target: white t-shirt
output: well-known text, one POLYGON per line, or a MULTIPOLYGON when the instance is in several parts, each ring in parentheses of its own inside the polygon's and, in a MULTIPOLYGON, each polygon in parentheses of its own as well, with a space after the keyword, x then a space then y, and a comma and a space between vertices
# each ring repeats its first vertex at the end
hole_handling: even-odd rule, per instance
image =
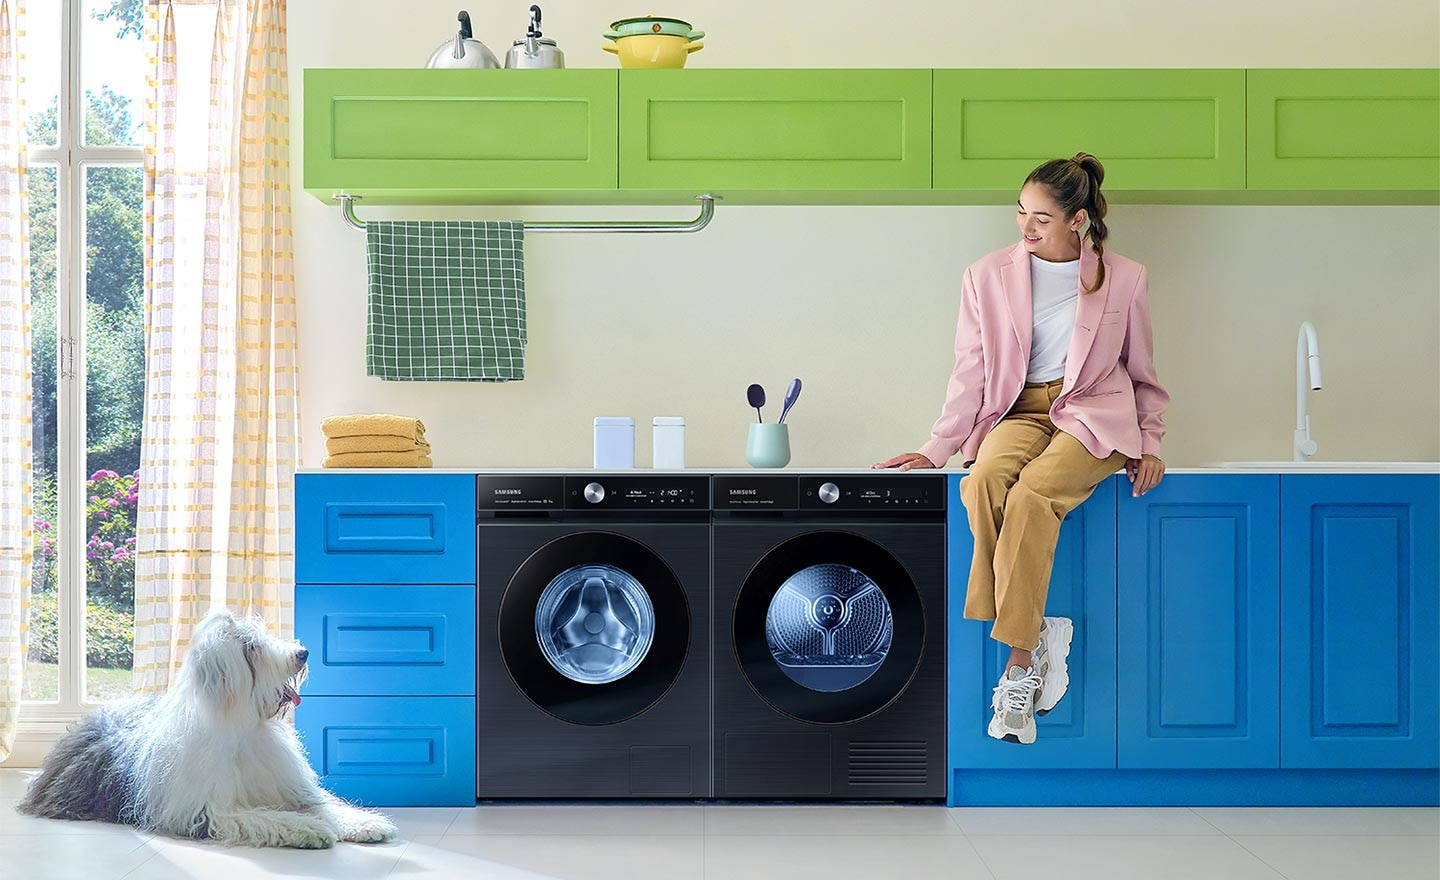
POLYGON ((1049 382, 1064 377, 1068 350, 1074 329, 1079 283, 1080 259, 1064 262, 1050 262, 1030 254, 1031 267, 1033 332, 1026 382, 1049 382))

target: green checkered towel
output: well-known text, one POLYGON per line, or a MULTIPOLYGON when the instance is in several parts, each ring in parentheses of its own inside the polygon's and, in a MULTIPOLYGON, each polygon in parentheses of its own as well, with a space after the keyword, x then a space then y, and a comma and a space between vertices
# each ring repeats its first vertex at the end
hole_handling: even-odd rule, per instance
POLYGON ((523 224, 519 222, 435 221, 371 221, 366 224, 369 274, 369 303, 367 341, 367 374, 389 380, 430 381, 507 381, 524 379, 525 318, 523 224))

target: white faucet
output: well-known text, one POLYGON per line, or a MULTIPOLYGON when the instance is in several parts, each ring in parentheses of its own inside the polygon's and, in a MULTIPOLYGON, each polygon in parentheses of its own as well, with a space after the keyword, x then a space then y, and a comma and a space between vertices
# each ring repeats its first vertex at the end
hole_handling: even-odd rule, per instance
POLYGON ((1309 389, 1319 391, 1322 387, 1317 337, 1314 325, 1307 320, 1301 324, 1297 340, 1296 361, 1296 428, 1294 432, 1294 461, 1309 461, 1319 447, 1310 437, 1309 416, 1307 410, 1307 389, 1306 376, 1308 363, 1309 389))

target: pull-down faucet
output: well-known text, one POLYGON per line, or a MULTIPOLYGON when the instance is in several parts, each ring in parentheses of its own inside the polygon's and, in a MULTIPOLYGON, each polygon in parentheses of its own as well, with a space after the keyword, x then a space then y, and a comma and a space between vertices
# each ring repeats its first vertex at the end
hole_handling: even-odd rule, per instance
POLYGON ((1307 391, 1306 374, 1308 365, 1309 382, 1308 389, 1318 391, 1322 387, 1317 337, 1315 327, 1308 320, 1301 323, 1297 340, 1296 363, 1296 427, 1294 433, 1294 461, 1308 461, 1318 449, 1317 444, 1311 439, 1307 403, 1307 391))

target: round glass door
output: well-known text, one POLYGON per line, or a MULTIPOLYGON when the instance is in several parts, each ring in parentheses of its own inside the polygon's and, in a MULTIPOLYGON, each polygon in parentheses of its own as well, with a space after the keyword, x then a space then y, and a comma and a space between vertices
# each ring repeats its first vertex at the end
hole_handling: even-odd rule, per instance
POLYGON ((927 635, 922 600, 908 569, 889 552, 861 534, 839 530, 807 532, 780 543, 760 558, 742 582, 735 600, 732 636, 736 658, 751 688, 776 710, 801 720, 824 724, 850 723, 880 711, 903 692, 916 673, 927 635))
POLYGON ((561 720, 579 724, 611 724, 636 716, 658 701, 675 682, 685 662, 690 641, 691 615, 684 589, 671 568, 651 549, 627 536, 600 530, 567 534, 542 545, 519 566, 501 597, 497 633, 501 655, 512 680, 533 704, 561 720))
POLYGON ((893 639, 893 617, 888 600, 875 580, 854 567, 832 563, 823 563, 803 568, 785 580, 771 601, 766 616, 766 638, 772 657, 790 679, 804 687, 821 692, 838 692, 853 688, 871 677, 886 659, 893 639))
POLYGON ((556 576, 543 591, 535 611, 535 635, 547 662, 561 674, 582 684, 605 684, 623 678, 643 661, 653 642, 655 627, 653 604, 643 586, 634 576, 610 564, 573 566, 556 576))

